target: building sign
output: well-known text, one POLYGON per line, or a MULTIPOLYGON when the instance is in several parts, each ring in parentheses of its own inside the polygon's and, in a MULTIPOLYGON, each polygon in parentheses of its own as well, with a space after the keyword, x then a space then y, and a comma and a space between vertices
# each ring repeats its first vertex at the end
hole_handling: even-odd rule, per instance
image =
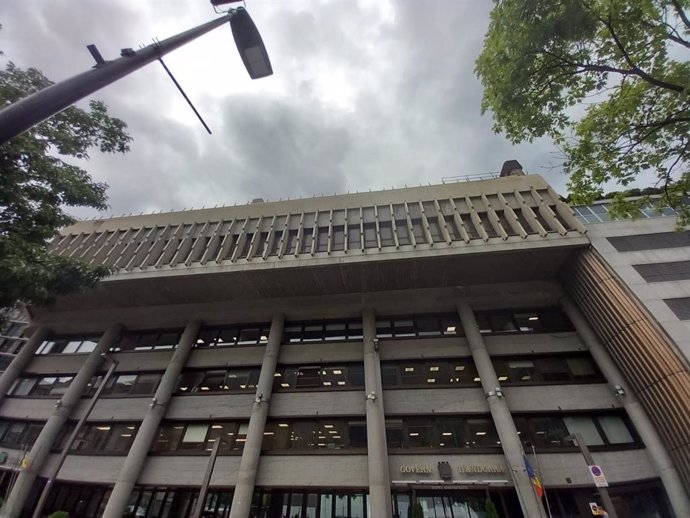
POLYGON ((432 473, 432 469, 427 466, 407 465, 400 466, 400 473, 413 473, 428 474, 432 473))
POLYGON ((589 502, 589 505, 593 516, 606 516, 606 514, 603 507, 599 506, 596 502, 589 502))
POLYGON ((590 473, 594 481, 596 487, 608 487, 608 483, 604 475, 602 468, 598 465, 588 465, 590 473))
MULTIPOLYGON (((492 474, 505 473, 506 469, 504 466, 487 464, 482 464, 478 465, 461 465, 457 466, 457 472, 465 474, 492 474)), ((434 472, 430 466, 418 465, 400 465, 400 473, 413 474, 430 474, 434 472)), ((444 465, 448 463, 443 463, 443 472, 446 473, 450 470, 450 466, 446 467, 444 465)), ((441 469, 441 463, 439 463, 439 469, 441 469)))
POLYGON ((457 470, 461 473, 505 473, 505 467, 498 465, 460 465, 457 470))

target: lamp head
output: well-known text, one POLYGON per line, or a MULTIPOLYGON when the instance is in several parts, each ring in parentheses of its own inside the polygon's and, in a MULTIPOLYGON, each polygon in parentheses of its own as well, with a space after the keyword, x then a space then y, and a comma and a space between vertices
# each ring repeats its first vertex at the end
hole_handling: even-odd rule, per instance
POLYGON ((246 9, 239 7, 234 12, 230 19, 230 23, 236 45, 243 62, 249 74, 252 79, 257 79, 272 75, 273 72, 271 64, 261 37, 254 23, 246 9))

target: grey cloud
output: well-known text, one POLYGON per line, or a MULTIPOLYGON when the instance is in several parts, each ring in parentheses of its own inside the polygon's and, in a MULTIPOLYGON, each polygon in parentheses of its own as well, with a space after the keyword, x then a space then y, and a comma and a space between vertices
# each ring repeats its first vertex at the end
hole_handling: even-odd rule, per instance
MULTIPOLYGON (((545 139, 530 145, 513 146, 502 137, 492 133, 490 117, 480 115, 481 86, 472 73, 488 21, 490 4, 443 1, 431 2, 395 1, 386 17, 384 3, 309 0, 293 3, 250 2, 248 8, 261 32, 274 65, 275 77, 250 84, 250 93, 243 92, 248 83, 244 76, 231 77, 227 85, 212 82, 230 67, 238 71, 239 58, 225 50, 207 48, 201 40, 190 50, 170 55, 171 67, 215 132, 208 137, 158 66, 152 65, 96 94, 108 103, 113 114, 127 121, 135 140, 128 156, 94 156, 87 166, 95 177, 109 182, 112 211, 117 213, 245 202, 257 196, 272 199, 435 182, 446 176, 498 170, 505 159, 518 158, 528 171, 543 173, 560 188, 564 179, 548 169, 554 147, 545 139)), ((107 58, 155 31, 181 30, 211 17, 208 7, 189 2, 155 3, 120 0, 106 3, 40 1, 2 3, 0 15, 8 30, 2 30, 19 62, 39 64, 56 79, 82 70, 92 62, 82 45, 95 40, 107 58), (44 56, 47 45, 55 55, 44 56), (20 25, 9 30, 10 19, 20 25), (31 30, 31 40, 22 36, 31 30)), ((205 39, 227 45, 227 33, 205 39)))

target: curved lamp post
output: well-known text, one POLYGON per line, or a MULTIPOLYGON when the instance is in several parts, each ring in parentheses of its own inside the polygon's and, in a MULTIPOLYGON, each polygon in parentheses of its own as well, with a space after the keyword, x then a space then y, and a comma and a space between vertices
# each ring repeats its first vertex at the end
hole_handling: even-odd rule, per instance
MULTIPOLYGON (((106 62, 92 45, 89 49, 98 63, 92 69, 50 86, 14 103, 0 111, 0 145, 26 131, 32 127, 103 87, 114 82, 170 52, 186 44, 229 21, 239 53, 251 78, 256 79, 268 76, 273 73, 270 61, 260 35, 248 12, 243 7, 230 9, 224 16, 139 50, 123 49, 120 58, 106 62)), ((227 2, 216 1, 214 5, 227 2)))

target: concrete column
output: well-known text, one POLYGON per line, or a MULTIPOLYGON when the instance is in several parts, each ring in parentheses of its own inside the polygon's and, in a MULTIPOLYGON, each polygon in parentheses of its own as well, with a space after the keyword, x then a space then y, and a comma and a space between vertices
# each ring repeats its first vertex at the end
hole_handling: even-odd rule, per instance
POLYGON ((69 418, 75 411, 88 384, 103 362, 102 355, 108 351, 118 337, 122 328, 121 324, 113 324, 102 335, 93 351, 88 356, 64 395, 56 405, 55 409, 43 428, 27 456, 27 467, 21 470, 14 486, 5 504, 0 512, 0 518, 15 518, 19 516, 32 487, 46 460, 55 441, 69 418))
POLYGON ((0 377, 0 405, 13 384, 19 376, 25 369, 32 359, 37 349, 47 337, 49 333, 48 329, 44 327, 39 327, 33 333, 7 368, 0 377))
POLYGON ((570 298, 564 297, 561 302, 563 308, 609 384, 614 389, 617 385, 626 392, 620 400, 628 415, 645 445, 648 454, 661 479, 676 517, 690 517, 690 500, 683 486, 678 473, 663 443, 634 393, 628 386, 622 374, 582 314, 570 298))
POLYGON ((158 387, 117 478, 115 485, 105 508, 102 518, 121 518, 124 512, 132 490, 139 476, 148 454, 151 445, 157 434, 161 420, 164 416, 179 377, 198 335, 201 324, 200 320, 194 319, 186 327, 158 387))
POLYGON ((378 341, 376 337, 376 321, 375 312, 368 308, 363 311, 363 337, 364 341, 363 354, 366 399, 365 403, 367 434, 369 492, 371 514, 372 518, 392 518, 392 501, 385 422, 378 341))
POLYGON ((276 313, 273 317, 261 369, 254 403, 252 409, 234 493, 229 518, 248 518, 255 486, 266 421, 268 414, 276 367, 282 339, 284 322, 284 315, 276 313))
POLYGON ((457 304, 457 310, 461 320, 481 382, 509 469, 525 518, 540 518, 546 516, 542 502, 537 497, 525 468, 522 446, 511 414, 504 397, 497 395, 497 390, 500 386, 494 368, 480 332, 473 312, 466 299, 458 299, 457 304))

